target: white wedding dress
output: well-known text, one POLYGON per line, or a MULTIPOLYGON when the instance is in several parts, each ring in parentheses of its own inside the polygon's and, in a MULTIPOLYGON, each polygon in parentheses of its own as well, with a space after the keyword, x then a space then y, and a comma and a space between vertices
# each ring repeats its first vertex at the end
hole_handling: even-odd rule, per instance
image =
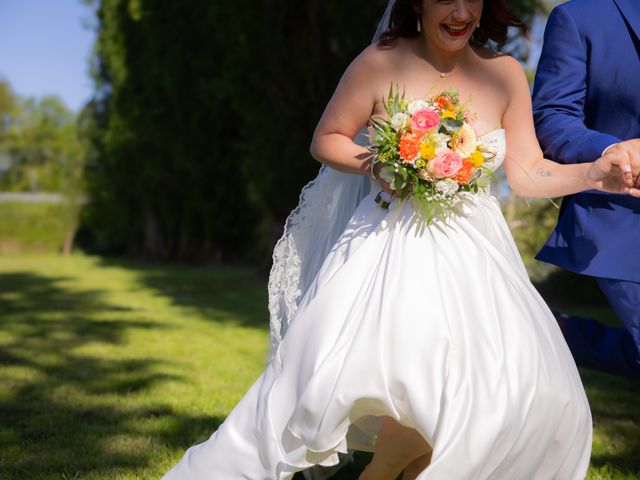
MULTIPOLYGON (((294 473, 316 464, 329 465, 337 463, 337 454, 350 448, 372 450, 383 415, 417 430, 433 447, 432 463, 418 478, 422 480, 519 480, 584 479, 589 464, 592 428, 588 403, 574 362, 552 314, 530 282, 496 199, 486 193, 468 195, 461 214, 445 224, 436 222, 427 227, 414 212, 411 201, 394 201, 386 211, 374 203, 376 189, 363 199, 304 294, 291 325, 263 374, 209 440, 188 450, 181 462, 163 478, 167 480, 288 480, 294 473)), ((504 130, 495 130, 483 139, 497 145, 496 169, 505 155, 504 130)))

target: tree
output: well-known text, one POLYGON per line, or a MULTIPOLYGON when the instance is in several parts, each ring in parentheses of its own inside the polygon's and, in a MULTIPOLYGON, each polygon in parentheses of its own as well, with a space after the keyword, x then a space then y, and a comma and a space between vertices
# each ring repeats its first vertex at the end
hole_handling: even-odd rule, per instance
POLYGON ((239 120, 231 105, 221 58, 225 55, 226 42, 217 37, 216 24, 225 21, 217 2, 201 0, 185 4, 166 0, 155 2, 104 0, 98 8, 99 29, 94 74, 98 93, 95 103, 95 127, 92 138, 98 156, 90 166, 91 210, 90 223, 111 246, 160 258, 199 259, 238 252, 248 242, 252 228, 248 189, 240 164, 233 157, 232 148, 239 134, 239 120), (239 216, 248 219, 240 223, 239 216))
POLYGON ((3 177, 8 177, 11 165, 10 158, 7 152, 8 148, 9 134, 13 118, 17 115, 17 103, 14 95, 8 82, 0 79, 0 184, 1 186, 3 177))
POLYGON ((6 137, 12 118, 16 116, 16 112, 17 104, 15 95, 14 95, 8 82, 4 80, 0 79, 0 148, 5 147, 6 137))
POLYGON ((10 127, 7 133, 7 151, 11 159, 12 179, 13 189, 35 191, 57 191, 60 180, 60 170, 61 164, 67 156, 67 151, 73 139, 75 117, 66 107, 59 98, 47 96, 40 100, 24 99, 19 99, 19 107, 10 122, 10 127))
POLYGON ((55 210, 61 215, 60 224, 65 231, 65 239, 63 243, 63 251, 69 254, 73 246, 73 239, 77 228, 80 205, 83 195, 83 179, 86 144, 79 138, 75 115, 56 97, 45 97, 38 100, 30 98, 25 99, 13 94, 7 82, 0 82, 0 189, 21 192, 36 192, 59 193, 62 200, 61 208, 55 210))
MULTIPOLYGON (((259 232, 278 231, 287 214, 296 203, 301 187, 314 176, 320 166, 307 154, 312 132, 345 67, 369 42, 387 2, 323 0, 246 0, 241 3, 195 0, 187 4, 165 0, 103 0, 97 4, 98 36, 93 67, 96 89, 91 138, 95 154, 89 168, 90 208, 86 223, 94 230, 98 243, 111 250, 136 252, 167 259, 231 258, 246 255, 248 249, 269 252, 269 237, 259 232)), ((514 1, 523 12, 539 4, 537 0, 514 1)))

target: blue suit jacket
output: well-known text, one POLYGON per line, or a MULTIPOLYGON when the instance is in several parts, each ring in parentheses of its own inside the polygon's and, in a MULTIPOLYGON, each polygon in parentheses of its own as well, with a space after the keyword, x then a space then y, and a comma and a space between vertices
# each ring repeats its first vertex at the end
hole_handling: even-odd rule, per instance
MULTIPOLYGON (((573 0, 555 8, 550 15, 545 32, 543 49, 534 84, 533 107, 537 136, 546 157, 561 163, 593 162, 607 146, 622 140, 640 137, 640 0, 573 0)), ((595 276, 640 282, 640 200, 629 196, 587 191, 564 198, 556 228, 536 258, 575 272, 595 276)))

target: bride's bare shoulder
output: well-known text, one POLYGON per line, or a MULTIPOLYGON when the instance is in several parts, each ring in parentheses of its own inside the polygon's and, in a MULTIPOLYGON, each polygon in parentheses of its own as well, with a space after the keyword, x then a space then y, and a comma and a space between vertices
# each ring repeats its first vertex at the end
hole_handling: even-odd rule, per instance
POLYGON ((523 68, 518 60, 511 56, 493 50, 485 47, 475 47, 474 50, 475 51, 479 62, 487 73, 498 83, 505 86, 509 91, 515 86, 520 86, 524 80, 526 84, 526 77, 523 68))
POLYGON ((415 54, 414 50, 415 48, 410 39, 403 38, 399 38, 389 45, 381 45, 378 43, 371 44, 366 48, 357 56, 352 65, 366 70, 370 73, 385 76, 396 76, 398 71, 403 69, 403 67, 415 54))
POLYGON ((511 57, 501 52, 492 49, 485 46, 472 45, 472 49, 475 54, 477 61, 485 65, 490 67, 494 67, 498 66, 504 62, 507 62, 514 57, 511 57))
POLYGON ((389 46, 382 46, 378 44, 372 44, 365 48, 352 62, 351 67, 360 70, 362 70, 369 74, 383 74, 392 71, 397 67, 401 57, 403 55, 405 47, 401 41, 397 41, 389 46))
POLYGON ((367 95, 372 99, 377 99, 380 91, 384 90, 382 86, 387 85, 397 70, 398 60, 397 61, 398 50, 398 46, 386 47, 382 47, 376 44, 372 44, 364 49, 351 63, 345 72, 340 82, 342 86, 348 88, 352 96, 356 91, 359 96, 367 95))
POLYGON ((492 69, 501 73, 514 74, 523 71, 522 67, 518 61, 514 57, 491 49, 486 47, 475 47, 474 49, 480 62, 484 64, 488 68, 492 69))

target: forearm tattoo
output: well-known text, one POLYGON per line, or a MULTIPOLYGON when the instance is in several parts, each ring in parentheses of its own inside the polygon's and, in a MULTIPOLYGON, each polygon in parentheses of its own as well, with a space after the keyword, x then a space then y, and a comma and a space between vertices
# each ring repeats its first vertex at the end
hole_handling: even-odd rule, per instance
POLYGON ((546 170, 542 167, 541 167, 536 170, 536 174, 542 177, 548 177, 552 176, 552 173, 550 171, 546 170))

